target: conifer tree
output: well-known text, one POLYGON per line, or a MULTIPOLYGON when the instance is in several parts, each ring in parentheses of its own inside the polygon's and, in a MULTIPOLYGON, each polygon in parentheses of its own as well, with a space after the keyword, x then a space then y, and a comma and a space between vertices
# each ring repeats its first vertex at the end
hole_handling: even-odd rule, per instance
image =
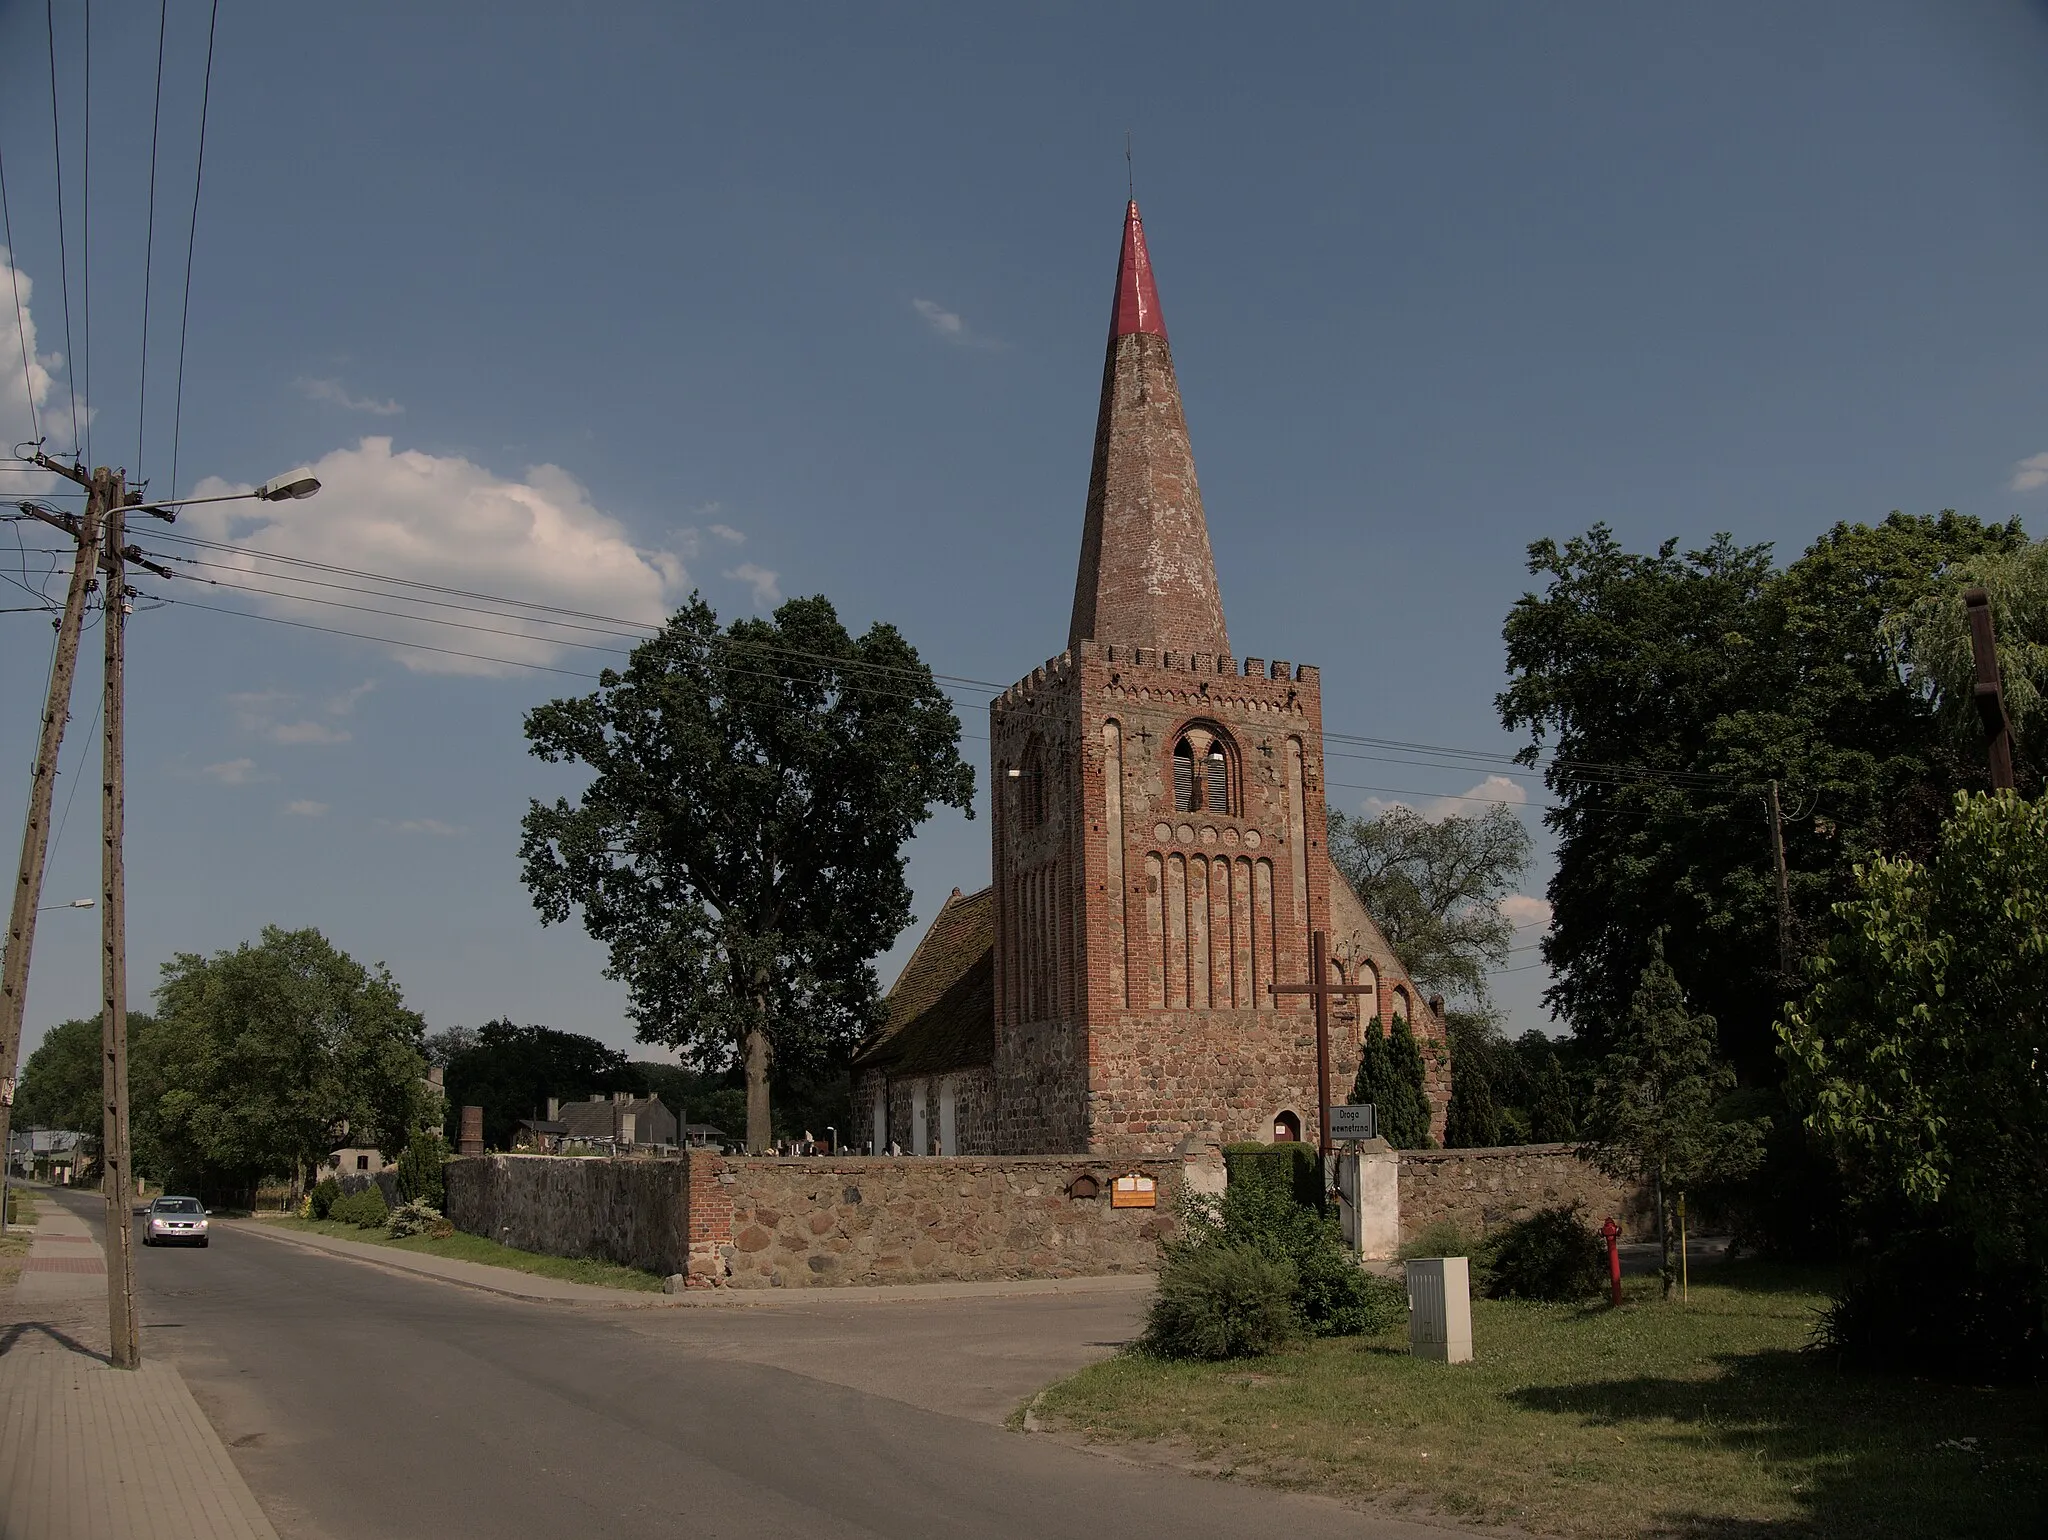
POLYGON ((1397 1149, 1429 1148, 1430 1107, 1424 1087, 1424 1063, 1405 1016, 1395 1016, 1391 1033, 1381 1031, 1376 1022, 1368 1025, 1351 1102, 1376 1106, 1379 1134, 1397 1149))
POLYGON ((1668 1279, 1670 1252, 1666 1216, 1669 1203, 1700 1183, 1746 1175, 1762 1158, 1762 1122, 1722 1122, 1716 1116, 1716 1103, 1735 1086, 1734 1070, 1718 1057, 1715 1018, 1689 1008, 1676 976, 1664 956, 1662 933, 1652 938, 1651 961, 1642 971, 1628 1012, 1598 1073, 1584 1129, 1589 1139, 1588 1158, 1614 1178, 1650 1183, 1656 1200, 1660 1243, 1668 1279))

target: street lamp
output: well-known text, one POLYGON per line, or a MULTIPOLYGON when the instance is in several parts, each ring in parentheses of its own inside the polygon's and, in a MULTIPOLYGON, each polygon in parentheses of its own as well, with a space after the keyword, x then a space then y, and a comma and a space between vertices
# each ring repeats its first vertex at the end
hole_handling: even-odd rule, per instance
POLYGON ((134 502, 126 505, 126 511, 149 513, 167 522, 175 522, 177 509, 192 505, 251 499, 273 502, 307 499, 321 490, 322 484, 309 468, 302 467, 272 478, 249 492, 208 497, 134 502))
POLYGON ((46 906, 39 906, 38 912, 51 912, 57 910, 67 910, 90 909, 96 906, 96 898, 83 898, 63 904, 46 906))

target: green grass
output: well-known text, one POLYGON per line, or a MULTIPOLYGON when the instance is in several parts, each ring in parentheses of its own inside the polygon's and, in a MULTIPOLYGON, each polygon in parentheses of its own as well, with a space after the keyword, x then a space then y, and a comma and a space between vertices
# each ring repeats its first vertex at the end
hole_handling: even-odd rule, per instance
POLYGON ((2038 1390, 1964 1388, 1843 1372, 1805 1349, 1829 1279, 1819 1272, 1744 1262, 1696 1272, 1689 1306, 1659 1301, 1654 1280, 1636 1280, 1622 1309, 1474 1301, 1475 1363, 1451 1367, 1410 1358, 1404 1336, 1310 1342, 1262 1359, 1216 1365, 1159 1362, 1128 1352, 1057 1383, 1035 1405, 1044 1423, 1105 1441, 1164 1441, 1217 1475, 1571 1536, 1798 1537, 2018 1536, 2048 1513, 2048 1397, 2038 1390))
POLYGON ((10 1182, 6 1195, 9 1224, 32 1225, 37 1222, 38 1212, 37 1201, 33 1194, 10 1182))
POLYGON ((362 1229, 353 1224, 286 1217, 264 1216, 261 1222, 283 1228, 467 1262, 490 1265, 557 1280, 625 1290, 660 1292, 665 1281, 657 1274, 601 1260, 565 1258, 527 1252, 459 1231, 444 1237, 417 1236, 394 1240, 381 1229, 362 1229))

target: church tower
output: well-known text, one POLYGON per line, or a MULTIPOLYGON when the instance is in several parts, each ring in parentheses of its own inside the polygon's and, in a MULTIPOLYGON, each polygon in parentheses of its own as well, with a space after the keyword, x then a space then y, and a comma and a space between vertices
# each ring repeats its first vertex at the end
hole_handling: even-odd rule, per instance
MULTIPOLYGON (((1068 649, 992 702, 996 1145, 1006 1152, 1168 1153, 1189 1133, 1219 1127, 1225 1138, 1315 1137, 1315 1061, 1310 1009, 1297 998, 1276 1000, 1269 986, 1306 978, 1310 930, 1326 928, 1349 977, 1399 975, 1384 942, 1340 878, 1340 912, 1334 914, 1327 854, 1318 669, 1232 653, 1173 360, 1136 202, 1126 209, 1068 649)), ((1333 1045, 1341 1101, 1357 1064, 1356 1012, 1344 1013, 1350 1041, 1333 1045)), ((1384 1001, 1430 1035, 1404 976, 1384 1001)))
POLYGON ((1233 653, 1174 366, 1138 206, 1125 213, 1067 649, 991 702, 992 887, 947 901, 890 993, 888 1023, 855 1059, 856 1101, 871 1124, 870 1147, 924 1153, 1167 1155, 1193 1134, 1231 1140, 1318 1137, 1313 1012, 1301 996, 1274 997, 1271 985, 1305 980, 1311 931, 1325 929, 1339 977, 1376 986, 1366 1003, 1332 1010, 1332 1096, 1347 1101, 1368 1023, 1407 1019, 1424 1047, 1439 1139, 1450 1085, 1440 1002, 1421 998, 1368 914, 1327 858, 1320 681, 1317 668, 1233 653))

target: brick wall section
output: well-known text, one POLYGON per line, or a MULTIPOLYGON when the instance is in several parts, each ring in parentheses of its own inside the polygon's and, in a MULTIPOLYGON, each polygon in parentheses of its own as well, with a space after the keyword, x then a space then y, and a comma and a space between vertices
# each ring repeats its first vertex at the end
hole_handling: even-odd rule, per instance
POLYGON ((1578 1201, 1594 1225, 1610 1214, 1632 1240, 1654 1236, 1654 1214, 1648 1193, 1607 1177, 1577 1155, 1575 1144, 1549 1144, 1507 1147, 1399 1152, 1400 1233, 1404 1243, 1435 1223, 1448 1220, 1473 1239, 1541 1208, 1578 1201))
POLYGON ((716 1182, 730 1200, 730 1237, 717 1247, 721 1267, 712 1275, 697 1271, 693 1223, 693 1282, 747 1288, 1074 1276, 1151 1271, 1157 1262, 1159 1240, 1171 1230, 1180 1186, 1180 1162, 1107 1162, 1078 1157, 776 1159, 739 1157, 725 1160, 716 1182), (1111 1180, 1134 1169, 1156 1178, 1156 1208, 1117 1209, 1111 1205, 1111 1180), (1085 1175, 1096 1185, 1097 1197, 1074 1196, 1074 1181, 1085 1175))
POLYGON ((447 1215, 457 1228, 525 1250, 556 1256, 607 1260, 665 1275, 683 1271, 685 1252, 683 1237, 690 1212, 691 1179, 705 1170, 702 1153, 693 1153, 689 1161, 501 1155, 459 1158, 447 1166, 447 1215))

